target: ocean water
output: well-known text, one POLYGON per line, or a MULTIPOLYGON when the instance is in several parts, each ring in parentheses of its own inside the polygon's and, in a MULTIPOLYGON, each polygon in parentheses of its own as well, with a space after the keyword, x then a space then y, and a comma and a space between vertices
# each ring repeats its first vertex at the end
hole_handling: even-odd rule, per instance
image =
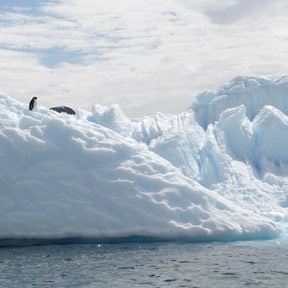
POLYGON ((133 243, 111 244, 92 244, 56 245, 0 248, 0 287, 94 287, 231 287, 288 287, 288 242, 287 238, 268 241, 250 241, 222 243, 133 243))

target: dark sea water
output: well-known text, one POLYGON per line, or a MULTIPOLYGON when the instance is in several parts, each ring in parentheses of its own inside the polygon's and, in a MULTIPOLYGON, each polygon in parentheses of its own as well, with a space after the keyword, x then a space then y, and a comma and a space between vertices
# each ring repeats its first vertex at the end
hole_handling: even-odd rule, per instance
POLYGON ((286 237, 278 240, 222 243, 146 243, 100 244, 55 245, 9 248, 0 248, 0 287, 129 287, 282 287, 288 287, 288 241, 286 237))

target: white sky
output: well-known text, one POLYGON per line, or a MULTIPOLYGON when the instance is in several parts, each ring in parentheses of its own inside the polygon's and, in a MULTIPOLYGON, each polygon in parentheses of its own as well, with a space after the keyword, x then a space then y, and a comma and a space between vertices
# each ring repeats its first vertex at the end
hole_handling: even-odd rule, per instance
POLYGON ((165 113, 181 113, 191 104, 193 98, 204 89, 215 89, 239 74, 260 75, 287 74, 288 44, 288 1, 282 0, 120 0, 0 0, 0 90, 21 101, 28 103, 33 96, 38 96, 41 104, 47 107, 62 105, 70 106, 74 109, 83 108, 90 111, 93 104, 100 104, 104 105, 119 104, 126 115, 132 117, 154 114, 158 111, 165 113))

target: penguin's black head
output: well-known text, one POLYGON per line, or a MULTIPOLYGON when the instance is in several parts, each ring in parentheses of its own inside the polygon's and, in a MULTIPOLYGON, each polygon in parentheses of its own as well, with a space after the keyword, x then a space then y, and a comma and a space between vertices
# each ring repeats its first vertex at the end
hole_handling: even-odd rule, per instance
POLYGON ((34 97, 31 99, 36 100, 37 100, 37 97, 34 97))

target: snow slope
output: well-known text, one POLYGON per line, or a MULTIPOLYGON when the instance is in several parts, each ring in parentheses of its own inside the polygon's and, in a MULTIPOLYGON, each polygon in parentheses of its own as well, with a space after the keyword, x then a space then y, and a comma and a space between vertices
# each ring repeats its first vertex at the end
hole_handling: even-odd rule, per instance
POLYGON ((141 119, 128 119, 118 106, 106 107, 94 105, 91 113, 79 109, 76 116, 56 113, 40 106, 36 111, 29 111, 27 106, 1 93, 0 101, 0 245, 10 244, 14 241, 32 240, 36 242, 73 238, 89 239, 93 241, 110 241, 135 236, 147 237, 159 240, 184 240, 197 241, 271 238, 281 234, 287 223, 288 157, 288 124, 287 109, 288 77, 270 78, 245 76, 236 78, 215 92, 205 92, 196 97, 189 109, 179 115, 164 115, 160 113, 155 116, 141 119))

